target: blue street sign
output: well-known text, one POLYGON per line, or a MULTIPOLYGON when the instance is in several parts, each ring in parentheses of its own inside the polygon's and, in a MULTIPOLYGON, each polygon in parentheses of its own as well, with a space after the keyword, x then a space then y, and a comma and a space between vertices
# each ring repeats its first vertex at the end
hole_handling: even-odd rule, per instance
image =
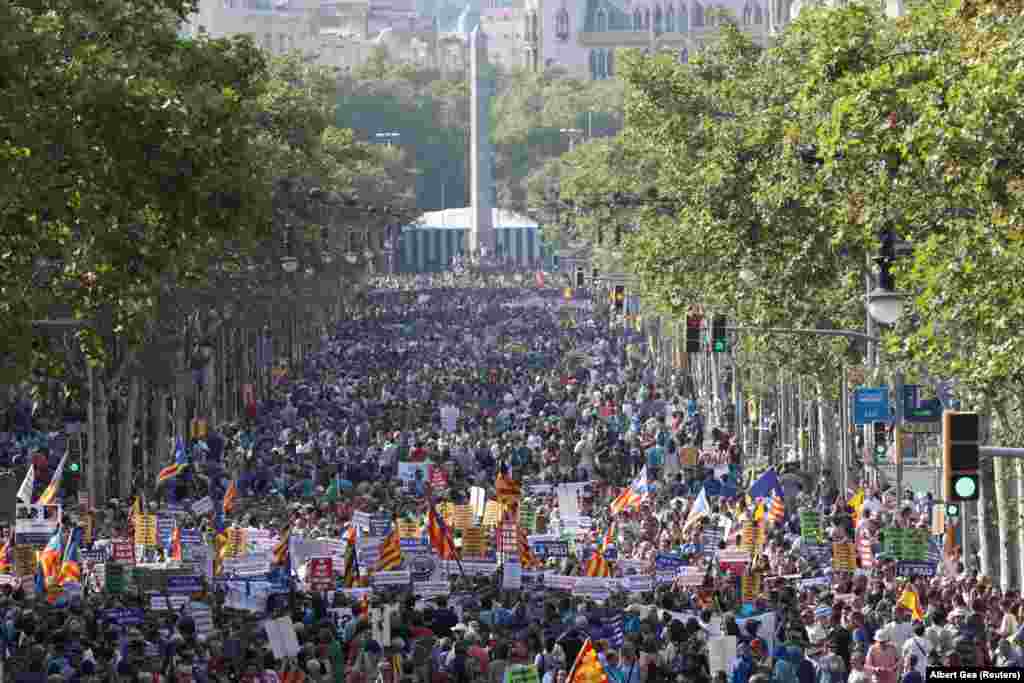
POLYGON ((918 385, 904 385, 904 421, 918 423, 938 422, 941 418, 943 411, 943 403, 937 398, 924 400, 920 398, 922 388, 918 385))
POLYGON ((854 390, 854 424, 859 425, 870 424, 874 422, 887 422, 891 420, 891 415, 888 386, 879 387, 859 387, 854 390))

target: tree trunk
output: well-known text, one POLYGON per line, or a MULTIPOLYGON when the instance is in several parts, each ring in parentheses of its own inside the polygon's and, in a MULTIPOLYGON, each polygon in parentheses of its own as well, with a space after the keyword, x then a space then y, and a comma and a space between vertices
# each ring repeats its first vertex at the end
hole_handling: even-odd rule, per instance
MULTIPOLYGON (((997 515, 998 519, 999 574, 1001 587, 1004 592, 1009 590, 1011 586, 1015 585, 1013 560, 1017 557, 1016 536, 1010 532, 1014 514, 1011 508, 1009 487, 1011 483, 1013 468, 1004 458, 995 458, 993 464, 997 515)), ((1001 435, 1007 435, 1013 431, 1005 402, 1000 402, 995 407, 999 418, 1001 435)))
POLYGON ((109 414, 110 410, 109 397, 104 374, 101 370, 96 373, 94 384, 95 398, 94 403, 95 425, 95 444, 94 453, 95 463, 93 471, 95 475, 94 489, 96 497, 92 503, 96 508, 101 508, 109 498, 108 492, 109 474, 109 450, 110 446, 109 429, 109 414))
POLYGON ((831 481, 836 481, 837 470, 834 459, 830 454, 838 453, 840 449, 836 444, 834 431, 835 419, 830 401, 826 400, 824 385, 819 381, 816 386, 817 394, 818 447, 817 460, 822 470, 828 470, 831 476, 831 481))
MULTIPOLYGON (((178 371, 174 387, 174 433, 175 437, 187 438, 189 431, 187 403, 193 380, 192 375, 188 368, 186 361, 186 352, 183 350, 178 352, 178 371)), ((161 460, 161 466, 167 461, 161 460)))
MULTIPOLYGON (((992 542, 990 544, 990 530, 995 520, 991 518, 995 510, 989 504, 994 500, 995 484, 995 478, 991 459, 986 459, 981 461, 979 481, 979 496, 976 506, 977 511, 979 568, 979 573, 991 577, 994 567, 992 542)), ((988 443, 991 421, 991 410, 986 410, 984 416, 989 419, 982 419, 982 443, 988 443)), ((965 557, 969 554, 965 551, 965 557)))
POLYGON ((170 457, 170 442, 168 436, 169 421, 168 400, 170 396, 170 392, 166 386, 160 386, 156 392, 156 402, 154 426, 155 435, 154 442, 153 460, 149 465, 146 477, 146 486, 155 486, 156 475, 163 466, 169 463, 170 457))
POLYGON ((140 380, 136 375, 129 378, 129 388, 126 408, 122 414, 122 420, 119 426, 120 431, 118 443, 119 451, 118 457, 119 467, 119 488, 118 497, 123 500, 129 500, 132 493, 133 476, 135 471, 133 458, 135 426, 138 414, 140 394, 140 380))

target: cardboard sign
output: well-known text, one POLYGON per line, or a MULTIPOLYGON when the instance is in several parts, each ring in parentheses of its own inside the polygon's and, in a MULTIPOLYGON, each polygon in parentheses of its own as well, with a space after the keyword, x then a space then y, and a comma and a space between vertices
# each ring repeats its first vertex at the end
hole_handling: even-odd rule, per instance
POLYGON ((61 505, 26 504, 16 503, 15 534, 15 545, 44 546, 58 529, 61 519, 61 505))
POLYGON ((857 569, 855 545, 852 543, 832 543, 832 565, 833 571, 842 572, 853 572, 857 569))
POLYGON ((756 573, 741 577, 741 598, 743 603, 750 604, 754 603, 757 597, 761 593, 762 585, 761 575, 756 573))
POLYGON ((150 547, 156 547, 158 543, 157 526, 157 520, 156 515, 144 513, 136 517, 134 521, 135 531, 135 544, 150 547))
POLYGON ((482 558, 487 555, 488 547, 488 543, 484 531, 481 527, 474 526, 464 530, 462 538, 462 552, 464 557, 482 558))

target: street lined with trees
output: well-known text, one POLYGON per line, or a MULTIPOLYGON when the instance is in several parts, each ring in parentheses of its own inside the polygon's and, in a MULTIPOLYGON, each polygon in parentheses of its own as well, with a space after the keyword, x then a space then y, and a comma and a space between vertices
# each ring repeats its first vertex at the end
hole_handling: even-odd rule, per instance
MULTIPOLYGON (((565 220, 547 234, 590 241, 604 269, 636 273, 646 312, 682 322, 691 311, 726 315, 739 327, 737 384, 754 388, 767 376, 812 388, 815 403, 825 408, 810 419, 829 440, 818 445, 822 459, 837 452, 832 413, 842 410, 838 389, 853 376, 870 385, 885 385, 898 370, 920 385, 953 380, 962 406, 986 414, 990 442, 1014 447, 1024 440, 1024 370, 1020 337, 1024 308, 1018 285, 1024 272, 1021 93, 1022 21, 1020 7, 997 3, 925 2, 895 21, 863 3, 837 9, 806 9, 769 50, 758 48, 737 30, 725 29, 723 39, 683 65, 672 55, 623 54, 617 61, 626 88, 625 127, 617 137, 583 144, 530 177, 533 203, 548 206, 544 193, 555 187, 565 220), (905 295, 899 319, 880 327, 865 314, 866 295, 878 285, 878 257, 887 244, 897 256, 890 264, 893 289, 905 295), (852 330, 881 340, 877 345, 852 336, 758 333, 765 328, 852 330)), ((1008 585, 1024 573, 1019 551, 1024 548, 1024 479, 1019 467, 988 461, 977 512, 979 528, 982 571, 998 575, 1000 562, 1008 585)))

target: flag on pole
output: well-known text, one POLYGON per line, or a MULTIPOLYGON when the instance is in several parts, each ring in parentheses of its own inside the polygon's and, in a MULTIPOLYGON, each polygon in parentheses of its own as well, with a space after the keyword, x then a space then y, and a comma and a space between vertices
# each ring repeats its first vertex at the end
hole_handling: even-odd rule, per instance
MULTIPOLYGON (((400 538, 397 524, 392 524, 391 531, 380 546, 378 560, 373 569, 374 572, 379 572, 396 570, 401 566, 403 559, 400 542, 400 538)), ((353 542, 350 547, 355 547, 353 542)))
POLYGON ((81 545, 81 541, 83 530, 77 526, 73 528, 64 552, 58 582, 62 586, 68 583, 81 583, 81 558, 80 553, 81 545))
POLYGON ((63 476, 63 472, 68 455, 66 451, 47 487, 41 495, 37 503, 45 505, 53 504, 56 500, 60 490, 60 484, 63 476))
POLYGON ((911 612, 915 621, 924 621, 924 614, 921 608, 916 591, 908 585, 904 590, 896 605, 905 608, 911 612))
POLYGON ((223 514, 229 514, 233 509, 235 500, 238 496, 238 490, 236 481, 233 478, 224 496, 222 504, 223 514))
POLYGON ((626 490, 611 503, 611 510, 613 514, 618 514, 633 507, 637 507, 643 503, 647 498, 650 492, 650 485, 648 479, 646 465, 626 490))
POLYGON ((772 524, 779 524, 785 519, 785 509, 784 498, 777 494, 772 497, 767 515, 768 522, 772 524))
POLYGON ((12 573, 14 569, 13 544, 14 534, 12 533, 4 544, 2 548, 0 548, 0 573, 12 573))
POLYGON ((176 463, 162 469, 158 474, 157 479, 157 486, 162 485, 176 478, 182 474, 188 466, 187 464, 180 464, 176 463))
POLYGON ((611 568, 608 562, 600 551, 595 551, 586 565, 584 575, 588 577, 611 577, 611 568))
POLYGON ((600 660, 591 639, 587 638, 583 646, 580 650, 566 679, 566 683, 609 683, 609 677, 600 660))
POLYGON ((706 491, 703 487, 690 510, 683 528, 684 535, 688 531, 701 520, 710 516, 710 506, 706 495, 706 491))
POLYGON ((26 504, 31 504, 35 482, 34 465, 30 465, 17 494, 17 499, 26 504))
POLYGON ((272 564, 278 566, 288 566, 290 559, 290 541, 291 527, 289 526, 284 531, 278 543, 274 548, 272 552, 272 564))
POLYGON ((169 555, 171 560, 182 561, 182 555, 181 530, 179 526, 175 525, 174 530, 173 528, 170 544, 169 555))

